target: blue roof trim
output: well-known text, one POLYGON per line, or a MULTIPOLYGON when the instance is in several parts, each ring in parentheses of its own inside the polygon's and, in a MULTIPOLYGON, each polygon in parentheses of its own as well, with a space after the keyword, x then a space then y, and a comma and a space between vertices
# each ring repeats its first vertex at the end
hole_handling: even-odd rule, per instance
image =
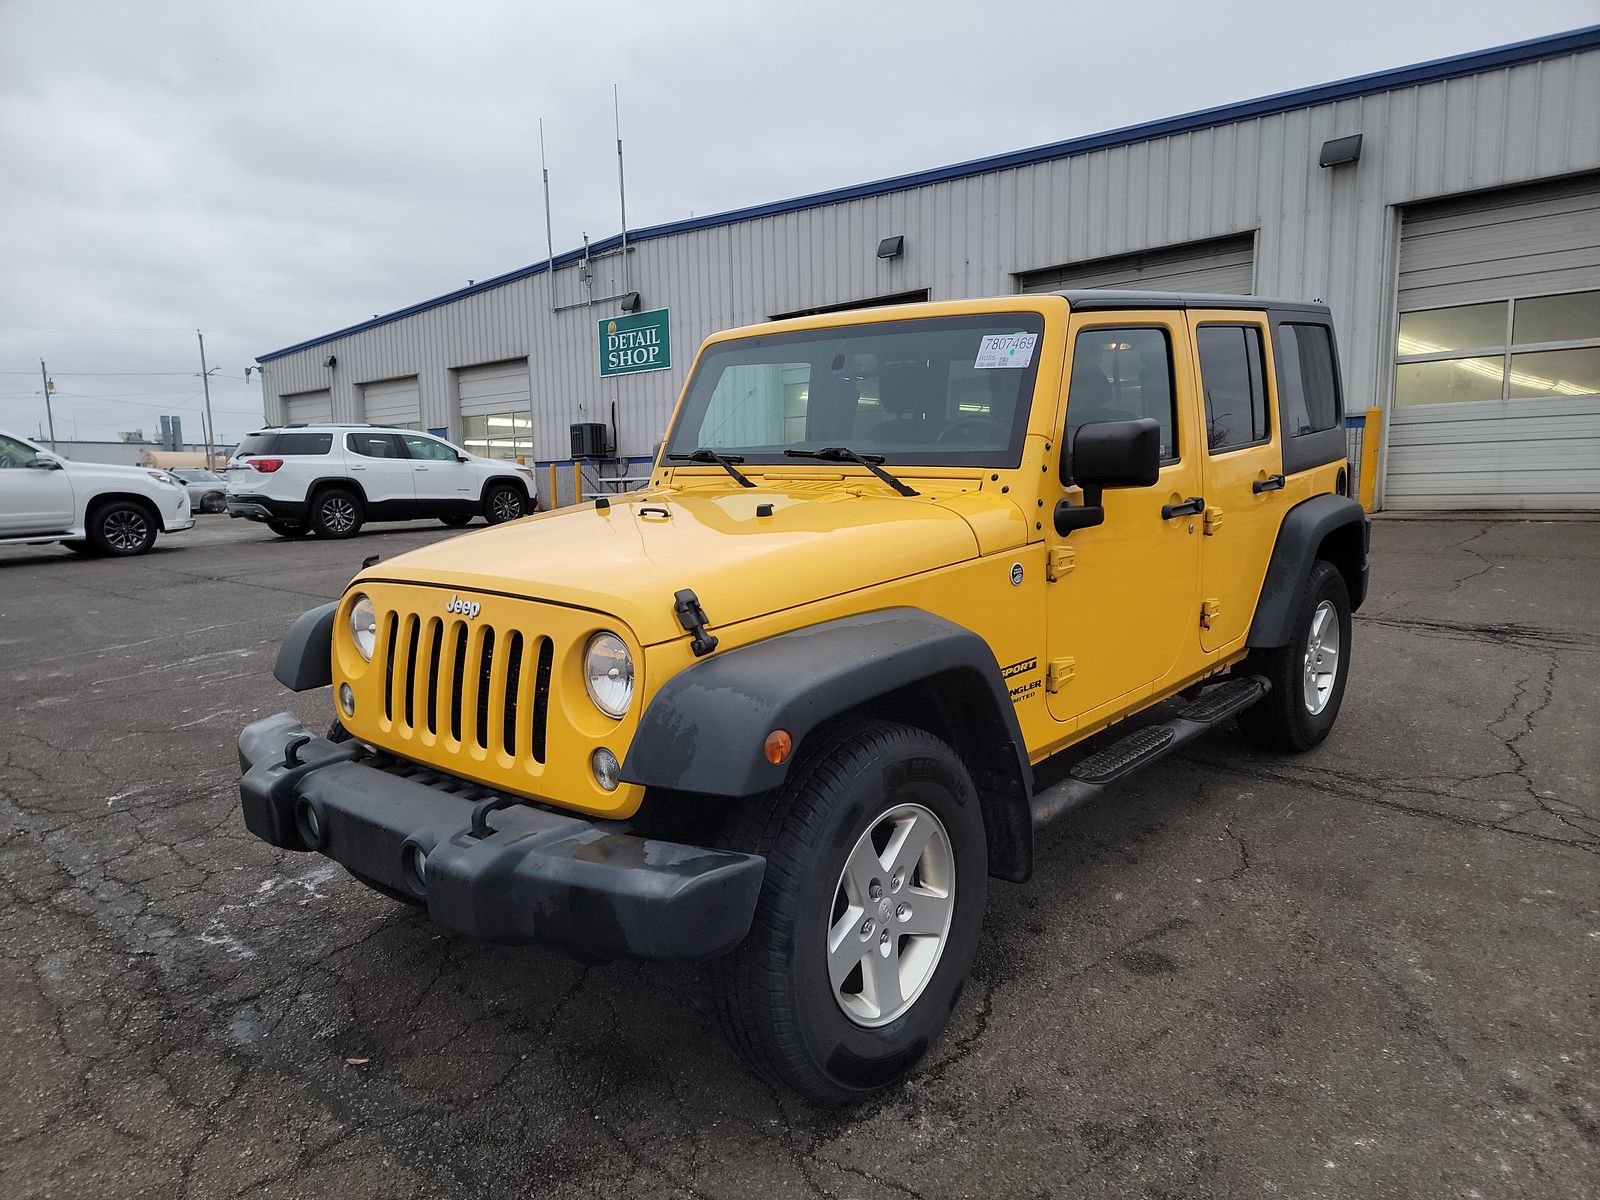
MULTIPOLYGON (((1298 109, 1600 48, 1600 24, 1570 31, 1196 111, 1172 117, 914 173, 631 231, 627 240, 640 242, 994 172, 1298 109)), ((258 356, 256 362, 264 363, 404 318, 581 260, 584 253, 580 248, 318 337, 258 356)), ((590 254, 614 250, 623 243, 620 234, 590 244, 590 254)))

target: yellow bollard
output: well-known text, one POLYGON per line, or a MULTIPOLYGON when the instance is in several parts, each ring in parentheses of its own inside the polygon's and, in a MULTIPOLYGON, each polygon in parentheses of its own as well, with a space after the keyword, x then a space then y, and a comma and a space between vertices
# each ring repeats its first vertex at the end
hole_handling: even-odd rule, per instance
POLYGON ((1382 429, 1382 410, 1376 407, 1367 409, 1363 433, 1358 498, 1364 511, 1370 513, 1375 510, 1375 498, 1382 429))
POLYGON ((554 509, 560 507, 556 464, 553 462, 548 465, 548 478, 550 502, 550 507, 554 509))

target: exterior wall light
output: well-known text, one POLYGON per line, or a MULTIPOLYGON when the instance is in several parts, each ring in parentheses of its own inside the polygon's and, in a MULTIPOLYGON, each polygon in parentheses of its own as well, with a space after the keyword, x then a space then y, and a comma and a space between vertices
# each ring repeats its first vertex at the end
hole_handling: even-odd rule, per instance
POLYGON ((1319 166, 1324 168, 1358 161, 1361 154, 1363 135, 1358 133, 1351 135, 1329 140, 1322 145, 1319 158, 1319 166))

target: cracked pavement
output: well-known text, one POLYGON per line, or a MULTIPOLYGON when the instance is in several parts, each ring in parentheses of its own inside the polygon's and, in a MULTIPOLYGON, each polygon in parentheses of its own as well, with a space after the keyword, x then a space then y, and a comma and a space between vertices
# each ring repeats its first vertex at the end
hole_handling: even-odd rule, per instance
POLYGON ((622 963, 587 966, 545 949, 489 947, 445 934, 319 859, 275 851, 246 834, 237 813, 235 735, 248 720, 289 707, 310 724, 327 721, 327 695, 287 696, 269 675, 278 640, 293 615, 337 593, 367 554, 391 555, 448 533, 421 525, 377 528, 351 543, 281 542, 256 526, 209 517, 137 561, 85 561, 59 548, 0 549, 0 681, 10 695, 0 739, 0 932, 6 1016, 0 1143, 9 1196, 317 1196, 1056 1197, 1205 1195, 1575 1197, 1600 1195, 1600 736, 1600 634, 1592 617, 1600 574, 1600 521, 1380 520, 1374 527, 1372 596, 1355 624, 1353 672, 1340 723, 1326 746, 1300 760, 1262 756, 1225 729, 1048 831, 1029 885, 993 884, 980 960, 946 1037, 908 1084, 851 1111, 817 1111, 752 1077, 717 1038, 701 967, 622 963))

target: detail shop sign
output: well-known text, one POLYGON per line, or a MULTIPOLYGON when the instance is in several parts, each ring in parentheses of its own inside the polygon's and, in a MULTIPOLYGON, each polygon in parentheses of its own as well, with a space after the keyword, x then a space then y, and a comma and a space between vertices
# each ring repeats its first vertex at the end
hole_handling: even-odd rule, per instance
POLYGON ((668 308, 600 319, 598 323, 599 345, 599 375, 605 377, 665 369, 671 367, 671 352, 668 308))

